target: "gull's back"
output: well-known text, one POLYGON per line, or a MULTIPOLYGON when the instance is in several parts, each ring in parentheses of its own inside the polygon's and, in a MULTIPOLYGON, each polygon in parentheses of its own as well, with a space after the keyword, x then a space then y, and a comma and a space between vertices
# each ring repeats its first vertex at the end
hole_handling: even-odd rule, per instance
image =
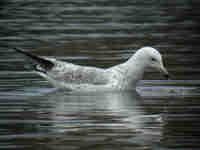
MULTIPOLYGON (((33 66, 34 71, 45 78, 46 79, 56 87, 59 88, 65 88, 72 91, 107 91, 120 90, 133 88, 132 87, 131 83, 129 86, 129 79, 127 79, 127 77, 134 78, 129 76, 127 76, 127 71, 131 69, 130 68, 134 67, 134 65, 129 66, 126 62, 107 69, 104 69, 93 67, 76 65, 71 63, 60 61, 52 58, 44 57, 37 56, 21 49, 17 48, 15 50, 31 58, 36 65, 33 66)), ((133 86, 135 84, 138 79, 136 76, 133 86)))
POLYGON ((56 60, 50 60, 54 63, 54 67, 50 70, 43 74, 49 77, 58 82, 63 82, 66 84, 74 84, 78 85, 82 84, 95 85, 104 85, 108 83, 110 79, 108 75, 109 73, 109 72, 103 69, 98 68, 94 67, 90 67, 77 65, 70 63, 60 61, 56 60))
POLYGON ((77 65, 70 63, 57 60, 52 58, 44 57, 37 56, 21 49, 19 48, 15 48, 16 51, 23 54, 27 56, 33 60, 34 64, 35 65, 31 64, 34 71, 45 78, 49 81, 55 86, 59 88, 63 88, 62 87, 66 88, 70 90, 86 90, 86 88, 90 89, 101 88, 107 87, 110 82, 112 78, 112 72, 106 69, 104 69, 93 67, 83 66, 77 65))

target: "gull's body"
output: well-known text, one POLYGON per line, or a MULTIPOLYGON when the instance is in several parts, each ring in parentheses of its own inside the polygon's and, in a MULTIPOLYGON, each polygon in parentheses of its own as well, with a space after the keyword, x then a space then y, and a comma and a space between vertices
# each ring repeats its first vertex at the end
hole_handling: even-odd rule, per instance
POLYGON ((36 56, 32 54, 26 52, 16 48, 17 51, 26 55, 32 58, 37 64, 35 67, 35 71, 45 78, 57 88, 66 88, 67 90, 80 92, 89 91, 115 91, 130 90, 135 88, 137 81, 141 80, 143 76, 145 69, 149 67, 156 68, 161 71, 168 75, 167 71, 164 67, 162 61, 162 57, 158 51, 150 47, 145 47, 140 49, 131 57, 125 62, 121 64, 105 69, 93 67, 76 65, 71 63, 65 62, 50 58, 36 56))

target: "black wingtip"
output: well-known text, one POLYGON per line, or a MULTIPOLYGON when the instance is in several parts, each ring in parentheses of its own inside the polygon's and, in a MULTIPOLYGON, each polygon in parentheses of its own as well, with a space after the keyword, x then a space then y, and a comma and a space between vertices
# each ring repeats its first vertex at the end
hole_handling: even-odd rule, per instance
POLYGON ((24 50, 23 49, 18 47, 14 47, 13 49, 18 52, 24 52, 24 50))
POLYGON ((14 47, 13 49, 18 52, 21 53, 25 53, 23 54, 27 53, 29 52, 27 52, 23 49, 18 47, 14 47))
POLYGON ((14 50, 20 53, 25 55, 26 56, 30 57, 31 59, 35 61, 45 70, 49 70, 53 68, 54 64, 55 63, 53 63, 49 60, 43 58, 30 53, 21 48, 15 47, 14 50))
POLYGON ((30 57, 33 58, 34 57, 38 57, 28 52, 21 48, 17 47, 14 48, 15 51, 30 57))

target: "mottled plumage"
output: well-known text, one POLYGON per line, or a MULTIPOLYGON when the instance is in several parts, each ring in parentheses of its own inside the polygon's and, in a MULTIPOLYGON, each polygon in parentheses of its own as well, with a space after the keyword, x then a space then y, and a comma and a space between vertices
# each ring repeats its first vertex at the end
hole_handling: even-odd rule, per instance
POLYGON ((167 71, 164 67, 162 61, 162 57, 158 51, 150 47, 145 47, 140 49, 127 61, 123 63, 110 68, 104 69, 93 67, 76 65, 71 63, 60 61, 52 58, 36 56, 18 48, 16 48, 17 51, 33 59, 37 64, 34 68, 37 73, 38 73, 49 81, 55 86, 59 88, 65 88, 71 91, 77 91, 81 92, 88 91, 98 91, 129 90, 134 89, 136 84, 138 80, 142 79, 145 69, 149 67, 156 68, 161 71, 168 75, 167 71))

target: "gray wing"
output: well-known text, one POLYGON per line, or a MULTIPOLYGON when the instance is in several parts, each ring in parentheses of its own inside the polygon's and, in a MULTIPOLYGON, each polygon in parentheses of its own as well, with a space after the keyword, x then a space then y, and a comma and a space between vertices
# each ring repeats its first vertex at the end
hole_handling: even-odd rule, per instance
POLYGON ((96 85, 98 84, 103 85, 109 82, 110 79, 109 72, 108 72, 103 69, 92 67, 81 66, 70 63, 63 62, 55 59, 37 56, 26 51, 20 48, 15 48, 16 51, 32 59, 36 64, 32 68, 43 76, 47 78, 50 78, 56 81, 59 81, 67 83, 76 84, 92 84, 96 85))
POLYGON ((55 66, 48 72, 46 73, 50 76, 55 80, 60 81, 62 81, 66 83, 75 84, 88 84, 101 85, 106 84, 109 82, 110 76, 109 78, 109 74, 106 70, 98 68, 92 67, 82 66, 76 65, 69 63, 58 61, 57 61, 55 66))

